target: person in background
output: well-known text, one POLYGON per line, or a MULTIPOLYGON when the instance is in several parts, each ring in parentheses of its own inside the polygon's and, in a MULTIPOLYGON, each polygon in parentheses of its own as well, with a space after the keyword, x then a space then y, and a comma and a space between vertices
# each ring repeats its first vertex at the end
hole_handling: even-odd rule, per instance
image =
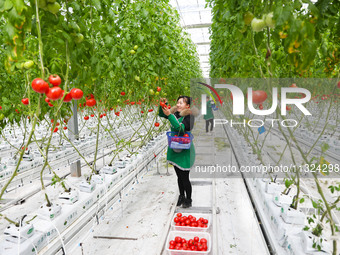
MULTIPOLYGON (((190 149, 186 149, 180 150, 172 149, 168 146, 167 155, 167 160, 170 164, 174 166, 175 171, 177 175, 177 180, 180 194, 177 202, 177 206, 182 206, 183 208, 187 208, 192 206, 192 188, 191 183, 189 177, 190 170, 194 163, 195 159, 195 151, 194 146, 192 141, 190 149)), ((159 112, 159 116, 165 118, 169 120, 171 125, 171 131, 178 133, 178 136, 183 136, 185 132, 193 130, 195 117, 198 115, 198 109, 194 107, 190 108, 191 98, 187 96, 179 96, 177 100, 177 105, 168 110, 167 104, 163 109, 160 105, 159 112)), ((161 98, 161 102, 167 103, 167 99, 161 98)))
POLYGON ((207 101, 206 106, 207 111, 205 115, 204 116, 205 122, 206 120, 206 133, 210 135, 213 130, 213 123, 214 117, 212 109, 212 99, 211 101, 209 97, 207 97, 207 101), (209 122, 211 126, 210 129, 210 134, 209 131, 209 122))

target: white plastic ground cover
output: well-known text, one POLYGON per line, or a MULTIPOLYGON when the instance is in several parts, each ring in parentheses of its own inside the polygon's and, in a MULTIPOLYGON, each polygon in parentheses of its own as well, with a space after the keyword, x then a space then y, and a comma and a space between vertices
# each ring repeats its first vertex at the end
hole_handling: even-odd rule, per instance
POLYGON ((196 227, 184 226, 176 226, 176 224, 173 220, 177 217, 176 213, 172 220, 171 224, 171 228, 175 231, 181 231, 202 232, 206 232, 209 230, 211 223, 211 214, 192 213, 182 213, 182 216, 187 216, 191 215, 196 218, 197 221, 201 217, 208 220, 207 228, 196 227))
POLYGON ((199 232, 179 231, 170 231, 166 242, 166 251, 167 251, 169 255, 207 255, 210 253, 212 244, 211 241, 211 237, 209 233, 205 232, 199 232), (175 250, 170 250, 169 247, 169 243, 170 241, 176 239, 174 238, 178 236, 187 240, 193 239, 197 236, 200 240, 204 237, 207 241, 207 247, 208 247, 207 251, 203 251, 175 250))
MULTIPOLYGON (((44 208, 37 212, 38 217, 31 222, 36 225, 35 230, 36 228, 35 234, 20 246, 19 254, 33 254, 37 251, 41 250, 47 243, 57 237, 57 234, 60 233, 72 224, 75 220, 88 211, 88 209, 102 197, 106 194, 108 190, 114 186, 113 180, 116 182, 127 175, 129 173, 137 168, 143 168, 146 163, 138 165, 136 163, 141 161, 143 157, 145 162, 154 158, 154 153, 158 153, 162 147, 159 145, 164 143, 165 135, 156 138, 157 143, 153 141, 153 146, 150 146, 148 150, 144 152, 142 157, 136 158, 136 161, 130 162, 125 168, 119 169, 118 174, 112 175, 106 175, 101 184, 97 184, 97 188, 88 193, 84 192, 80 192, 78 202, 74 204, 63 205, 60 214, 60 210, 51 210, 51 207, 45 212, 44 208), (32 240, 38 236, 39 236, 39 242, 31 243, 31 238, 32 240), (32 247, 31 252, 29 252, 29 247, 32 247)), ((17 253, 17 244, 8 244, 8 242, 2 242, 0 245, 0 250, 9 254, 12 252, 17 253)), ((76 182, 81 183, 82 179, 75 179, 76 182)), ((72 186, 80 186, 75 183, 74 182, 72 186)))
MULTIPOLYGON (((40 169, 43 164, 44 160, 40 155, 32 161, 22 162, 17 172, 19 173, 16 179, 9 184, 8 188, 14 187, 18 185, 18 183, 22 184, 22 178, 30 178, 36 177, 37 174, 40 175, 40 169)), ((53 169, 56 169, 62 165, 70 164, 70 161, 80 159, 78 154, 73 147, 64 149, 64 148, 60 151, 53 151, 49 153, 49 161, 53 169)), ((95 140, 91 139, 88 141, 84 141, 82 144, 81 141, 73 141, 78 144, 78 149, 82 154, 86 155, 94 153, 95 147, 95 140)), ((13 162, 12 165, 3 167, 5 170, 0 172, 0 187, 4 185, 7 180, 12 174, 15 169, 14 164, 17 162, 13 162)), ((107 138, 103 138, 99 140, 98 149, 114 145, 114 141, 111 137, 107 138)), ((125 132, 122 131, 117 134, 118 137, 127 137, 133 131, 125 132)), ((51 144, 54 146, 58 145, 57 141, 55 141, 55 144, 51 144)))

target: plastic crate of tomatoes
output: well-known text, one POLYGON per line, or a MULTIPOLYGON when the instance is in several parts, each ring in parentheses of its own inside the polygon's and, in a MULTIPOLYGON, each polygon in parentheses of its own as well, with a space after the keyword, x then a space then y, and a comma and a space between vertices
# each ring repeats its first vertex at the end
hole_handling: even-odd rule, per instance
POLYGON ((189 132, 187 132, 182 136, 178 136, 178 133, 170 131, 168 133, 167 131, 168 143, 169 147, 172 149, 190 149, 191 143, 193 139, 193 135, 189 132))
POLYGON ((180 231, 195 231, 204 232, 208 230, 210 226, 211 219, 211 215, 209 214, 189 213, 177 213, 173 218, 171 225, 173 230, 180 231))
POLYGON ((167 240, 166 247, 168 254, 173 255, 188 255, 188 254, 192 255, 196 254, 197 255, 202 255, 209 254, 211 247, 211 238, 209 233, 203 232, 176 231, 170 231, 167 240))

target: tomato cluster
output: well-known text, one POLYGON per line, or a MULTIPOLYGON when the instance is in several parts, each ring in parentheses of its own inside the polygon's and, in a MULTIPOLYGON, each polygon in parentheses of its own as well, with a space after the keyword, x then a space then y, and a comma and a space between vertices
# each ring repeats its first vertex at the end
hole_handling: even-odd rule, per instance
POLYGON ((47 82, 40 78, 35 78, 32 82, 32 88, 35 92, 43 94, 44 92, 46 95, 45 101, 49 104, 50 108, 54 105, 50 103, 50 99, 54 101, 59 99, 65 97, 64 98, 63 101, 65 102, 69 102, 73 99, 78 100, 82 98, 83 94, 82 90, 75 88, 74 88, 68 93, 64 96, 64 90, 62 90, 59 86, 61 83, 61 78, 57 75, 50 75, 48 79, 50 84, 54 87, 50 88, 49 84, 47 82))
POLYGON ((203 238, 199 239, 197 236, 192 239, 187 240, 178 236, 176 236, 175 239, 170 241, 169 244, 169 249, 174 250, 182 250, 201 251, 207 251, 208 248, 207 243, 207 239, 203 238))
POLYGON ((178 226, 185 226, 194 227, 207 228, 208 226, 208 220, 203 218, 202 217, 197 220, 195 219, 197 218, 191 215, 187 216, 182 216, 182 214, 181 213, 177 213, 177 217, 174 218, 175 225, 178 226))

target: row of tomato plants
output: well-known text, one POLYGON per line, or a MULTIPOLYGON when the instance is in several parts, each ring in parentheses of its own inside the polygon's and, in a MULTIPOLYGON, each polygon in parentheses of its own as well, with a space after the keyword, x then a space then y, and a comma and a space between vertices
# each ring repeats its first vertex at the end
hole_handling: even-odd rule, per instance
MULTIPOLYGON (((61 0, 52 4, 42 0, 18 1, 7 0, 0 3, 0 19, 6 21, 0 25, 2 50, 0 65, 0 75, 4 82, 0 89, 2 96, 0 100, 0 122, 1 128, 14 123, 24 126, 24 141, 18 152, 18 163, 12 176, 1 190, 0 200, 11 182, 16 176, 26 148, 35 142, 44 158, 44 163, 40 171, 41 187, 45 189, 43 175, 46 168, 50 168, 48 154, 53 134, 59 132, 61 137, 69 141, 86 163, 90 165, 64 133, 65 126, 60 131, 57 125, 68 121, 72 115, 70 104, 76 104, 76 99, 81 114, 86 104, 85 113, 97 118, 97 127, 95 132, 97 136, 94 161, 91 167, 93 174, 98 152, 100 127, 104 128, 118 144, 110 163, 114 161, 120 150, 129 148, 132 139, 137 137, 142 139, 142 144, 158 132, 166 130, 164 125, 159 128, 159 123, 155 121, 156 115, 148 114, 157 103, 156 97, 169 95, 172 100, 175 95, 183 92, 183 85, 189 84, 190 78, 200 76, 198 57, 194 45, 179 25, 179 16, 167 2, 139 1, 101 1, 89 0, 81 2, 61 0), (125 141, 115 139, 114 129, 121 110, 124 111, 124 122, 132 127, 133 121, 142 120, 142 125, 125 141), (34 132, 37 125, 46 125, 47 116, 55 121, 48 125, 49 133, 44 140, 44 146, 40 148, 34 132), (140 106, 140 114, 132 116, 130 109, 140 106), (116 117, 111 121, 108 109, 115 110, 116 117), (104 116, 110 128, 105 128, 100 122, 104 116), (147 129, 147 135, 141 136, 140 131, 141 127, 147 129), (88 95, 83 102, 83 94, 88 95), (47 77, 51 86, 47 83, 47 77)), ((52 205, 45 192, 47 207, 52 205)))
MULTIPOLYGON (((279 106, 275 113, 275 119, 284 120, 290 118, 297 120, 298 124, 295 128, 283 127, 279 124, 277 125, 280 133, 285 140, 284 149, 279 153, 277 162, 265 162, 264 157, 267 150, 266 143, 269 139, 272 127, 271 125, 262 138, 259 132, 248 125, 244 127, 240 125, 235 126, 240 134, 241 134, 252 149, 258 160, 264 165, 272 164, 277 165, 284 163, 286 165, 292 164, 298 166, 306 164, 320 166, 328 163, 324 158, 328 159, 326 153, 330 146, 326 143, 321 144, 321 153, 319 157, 312 156, 312 152, 317 146, 322 136, 327 132, 335 139, 337 139, 337 127, 340 122, 339 112, 337 111, 339 104, 339 94, 332 95, 322 95, 308 104, 308 106, 314 105, 319 107, 314 111, 319 115, 315 116, 313 121, 301 114, 297 114, 296 109, 287 109, 289 116, 283 116, 279 106), (322 131, 316 134, 317 139, 311 144, 306 153, 296 136, 296 132, 300 124, 303 124, 314 133, 317 126, 322 131), (289 155, 291 162, 281 162, 283 157, 289 155), (335 123, 335 128, 330 128, 329 121, 331 118, 335 123), (328 97, 323 101, 321 101, 321 97, 328 97), (319 99, 322 103, 317 104, 319 99)), ((319 173, 316 171, 311 174, 313 175, 315 186, 320 196, 319 200, 312 200, 313 207, 318 211, 320 217, 310 217, 310 222, 318 221, 312 230, 313 234, 320 236, 323 230, 322 226, 325 218, 329 224, 332 235, 336 235, 339 230, 333 218, 335 213, 339 208, 340 197, 332 201, 328 201, 325 193, 331 194, 335 191, 340 191, 340 186, 336 185, 332 185, 328 186, 327 191, 320 183, 320 174, 329 175, 331 171, 319 173)), ((301 198, 301 193, 300 172, 292 170, 290 174, 286 174, 284 181, 286 188, 284 193, 288 191, 293 186, 297 187, 291 203, 291 208, 298 209, 299 203, 304 203, 304 198, 301 198)), ((229 94, 222 97, 226 104, 221 108, 226 117, 233 119, 232 110, 232 101, 229 94)), ((270 101, 266 103, 266 96, 262 98, 258 97, 255 92, 254 98, 260 100, 256 103, 259 110, 262 103, 266 109, 270 101)), ((256 116, 248 113, 246 116, 237 118, 237 122, 248 121, 256 116)), ((337 244, 335 239, 333 242, 333 254, 337 253, 337 244)), ((275 177, 270 174, 271 180, 275 182, 275 177)))

